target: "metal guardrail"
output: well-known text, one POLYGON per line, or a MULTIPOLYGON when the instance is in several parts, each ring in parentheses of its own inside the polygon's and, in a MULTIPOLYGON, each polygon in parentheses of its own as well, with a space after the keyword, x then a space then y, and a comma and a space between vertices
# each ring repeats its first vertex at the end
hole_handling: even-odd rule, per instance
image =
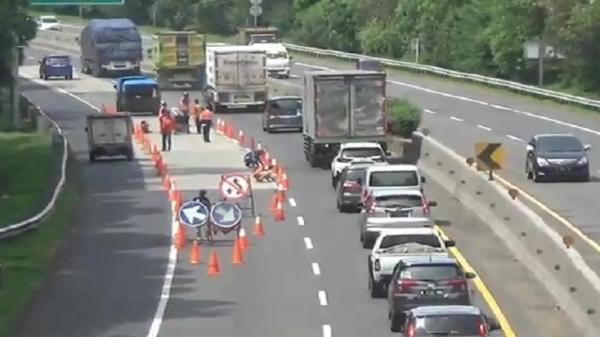
POLYGON ((318 57, 329 57, 352 61, 360 59, 365 59, 376 60, 388 67, 400 69, 415 72, 425 73, 449 78, 463 80, 485 84, 490 86, 503 88, 518 92, 527 94, 546 99, 552 99, 564 103, 575 104, 589 108, 600 109, 600 100, 596 100, 588 98, 551 90, 543 89, 538 87, 496 78, 493 78, 471 73, 465 73, 446 69, 434 66, 420 64, 370 56, 333 50, 316 48, 287 43, 285 43, 286 48, 293 52, 318 57))
MULTIPOLYGON (((42 219, 53 209, 66 181, 66 173, 69 154, 68 147, 68 141, 61 127, 38 107, 30 103, 39 113, 41 118, 42 118, 49 122, 48 126, 54 128, 62 139, 63 149, 60 171, 60 177, 53 191, 50 199, 46 206, 41 211, 27 219, 24 220, 17 223, 11 224, 0 228, 0 240, 8 238, 27 231, 37 227, 42 219)), ((38 129, 40 128, 40 124, 38 121, 38 129)))

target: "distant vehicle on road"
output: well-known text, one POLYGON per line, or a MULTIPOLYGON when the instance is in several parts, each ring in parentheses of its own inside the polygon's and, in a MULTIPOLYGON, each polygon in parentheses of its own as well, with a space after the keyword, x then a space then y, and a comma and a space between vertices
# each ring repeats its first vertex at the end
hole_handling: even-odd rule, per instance
POLYGON ((366 175, 361 197, 361 201, 363 205, 367 205, 372 197, 373 192, 378 191, 387 191, 412 190, 423 191, 423 185, 426 180, 420 173, 418 167, 415 165, 400 164, 398 165, 372 166, 367 169, 366 175))
POLYGON ((271 97, 266 101, 262 119, 262 130, 271 133, 272 131, 283 130, 302 130, 303 110, 302 98, 298 96, 280 96, 276 97, 271 97))
POLYGON ((390 321, 390 329, 395 332, 400 331, 405 321, 406 311, 423 306, 448 305, 471 305, 469 291, 468 280, 477 277, 474 273, 464 271, 454 258, 446 256, 419 256, 402 259, 395 265, 388 290, 388 317, 390 321))
POLYGON ((39 30, 46 31, 52 30, 53 31, 61 31, 62 29, 60 21, 54 16, 40 16, 36 21, 39 30))
POLYGON ((454 336, 473 337, 490 337, 489 332, 502 329, 495 318, 487 316, 478 307, 467 305, 450 305, 448 306, 424 306, 409 310, 407 313, 403 331, 405 337, 450 337, 454 336))
POLYGON ((362 243, 362 247, 369 249, 373 247, 374 243, 381 233, 382 232, 388 229, 405 228, 433 228, 436 222, 432 219, 427 217, 392 217, 379 213, 373 214, 363 213, 359 220, 360 240, 362 243))
POLYGON ((117 113, 118 114, 92 114, 87 116, 87 125, 86 130, 88 137, 89 159, 91 163, 95 162, 99 157, 104 156, 112 157, 115 156, 125 156, 128 161, 133 161, 133 155, 132 139, 131 135, 133 126, 130 115, 117 113))
POLYGON ((161 96, 159 86, 156 80, 142 76, 131 76, 119 78, 114 86, 116 90, 116 105, 117 111, 126 111, 133 114, 135 113, 144 114, 158 114, 160 107, 161 96))
POLYGON ((73 79, 73 68, 70 57, 66 55, 49 55, 45 57, 39 61, 39 78, 46 80, 52 77, 61 77, 69 80, 73 79))
POLYGON ((251 45, 255 46, 264 50, 266 54, 266 66, 269 76, 277 78, 290 78, 290 64, 291 58, 288 53, 284 45, 280 43, 256 43, 251 45))
POLYGON ((361 199, 362 185, 364 182, 367 168, 374 165, 387 165, 387 162, 375 162, 371 160, 359 159, 355 159, 339 173, 336 179, 332 179, 332 184, 336 191, 336 206, 339 212, 354 211, 360 211, 361 207, 361 199))
POLYGON ((81 62, 82 72, 88 74, 92 74, 97 77, 101 77, 110 74, 115 74, 119 76, 128 75, 139 75, 141 72, 141 65, 143 57, 142 50, 142 41, 141 36, 135 24, 129 19, 118 19, 93 19, 81 32, 79 40, 81 55, 81 62))
POLYGON ((589 158, 586 152, 592 147, 589 145, 583 145, 580 139, 571 134, 540 134, 532 137, 527 146, 527 150, 525 169, 528 179, 532 179, 537 182, 554 178, 573 178, 583 181, 590 181, 590 171, 589 158))
POLYGON ((418 216, 427 217, 431 216, 431 208, 437 206, 437 202, 433 201, 427 201, 421 190, 407 189, 400 189, 398 190, 376 190, 372 192, 372 196, 369 200, 368 204, 364 205, 364 208, 367 213, 379 213, 381 212, 389 214, 389 216, 402 217, 420 217, 418 216))
POLYGON ((332 185, 335 187, 337 179, 342 170, 356 160, 367 160, 373 162, 386 162, 386 156, 385 152, 380 144, 376 142, 350 142, 341 144, 337 153, 331 162, 331 171, 332 185))
POLYGON ((384 72, 385 70, 384 66, 380 61, 368 59, 360 59, 356 61, 356 69, 369 71, 384 72))

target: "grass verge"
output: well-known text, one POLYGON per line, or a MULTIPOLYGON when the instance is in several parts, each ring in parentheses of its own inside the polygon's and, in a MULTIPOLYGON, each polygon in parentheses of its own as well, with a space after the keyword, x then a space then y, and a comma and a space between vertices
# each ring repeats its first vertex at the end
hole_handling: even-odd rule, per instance
POLYGON ((9 224, 23 220, 37 210, 41 210, 47 198, 48 185, 52 184, 54 171, 53 150, 50 136, 37 133, 14 133, 0 133, 0 190, 0 226, 5 226, 9 224))
POLYGON ((11 336, 21 315, 25 312, 37 292, 43 285, 52 269, 56 255, 72 223, 75 208, 79 199, 79 186, 70 173, 74 171, 70 166, 68 179, 53 211, 42 221, 37 229, 0 243, 0 262, 3 266, 2 285, 0 292, 0 337, 6 337, 11 336))

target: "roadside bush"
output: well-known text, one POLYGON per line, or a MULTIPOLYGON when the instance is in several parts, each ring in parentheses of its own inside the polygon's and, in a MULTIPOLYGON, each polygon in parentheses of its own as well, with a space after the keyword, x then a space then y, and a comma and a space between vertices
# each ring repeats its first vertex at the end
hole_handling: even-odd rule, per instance
POLYGON ((392 99, 387 102, 388 129, 391 134, 404 138, 410 138, 412 134, 418 127, 421 121, 422 109, 411 102, 403 99, 392 99))

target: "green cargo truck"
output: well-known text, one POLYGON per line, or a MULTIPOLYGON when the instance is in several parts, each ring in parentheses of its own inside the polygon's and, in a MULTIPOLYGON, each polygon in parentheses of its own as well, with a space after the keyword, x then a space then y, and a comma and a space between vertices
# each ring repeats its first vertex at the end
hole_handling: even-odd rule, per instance
POLYGON ((160 89, 177 89, 181 88, 200 89, 204 86, 205 46, 206 41, 205 35, 192 31, 174 31, 170 32, 162 32, 153 36, 153 41, 152 46, 148 51, 148 57, 152 60, 154 69, 160 89))

